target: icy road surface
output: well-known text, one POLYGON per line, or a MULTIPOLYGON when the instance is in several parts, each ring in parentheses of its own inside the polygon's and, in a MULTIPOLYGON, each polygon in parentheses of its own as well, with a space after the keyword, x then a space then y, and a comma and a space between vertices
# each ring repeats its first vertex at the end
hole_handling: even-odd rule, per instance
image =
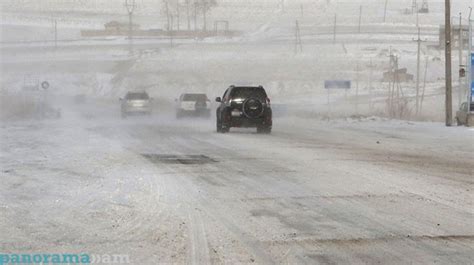
POLYGON ((330 122, 288 118, 275 120, 274 133, 270 135, 259 135, 250 130, 237 130, 225 135, 214 133, 214 120, 176 121, 171 116, 119 120, 118 109, 98 115, 65 112, 61 121, 1 123, 0 252, 128 254, 132 264, 186 263, 191 264, 223 263, 354 264, 470 264, 474 258, 473 191, 473 131, 465 128, 443 128, 442 124, 414 123, 396 121, 330 122))

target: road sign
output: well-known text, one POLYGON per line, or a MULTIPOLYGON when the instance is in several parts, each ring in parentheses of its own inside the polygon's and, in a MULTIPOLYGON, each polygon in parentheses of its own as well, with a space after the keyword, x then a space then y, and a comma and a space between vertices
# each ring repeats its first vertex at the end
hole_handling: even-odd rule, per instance
POLYGON ((326 80, 325 83, 325 89, 351 89, 351 81, 349 80, 326 80))

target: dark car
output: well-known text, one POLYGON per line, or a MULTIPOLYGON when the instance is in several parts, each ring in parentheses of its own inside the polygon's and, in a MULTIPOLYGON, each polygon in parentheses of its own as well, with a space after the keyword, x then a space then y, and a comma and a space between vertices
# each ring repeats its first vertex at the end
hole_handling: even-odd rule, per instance
POLYGON ((230 86, 225 92, 222 98, 218 97, 215 101, 220 102, 220 104, 216 111, 217 123, 216 121, 217 132, 227 133, 233 127, 256 128, 258 133, 271 133, 272 127, 272 111, 269 99, 263 86, 253 87, 230 86))

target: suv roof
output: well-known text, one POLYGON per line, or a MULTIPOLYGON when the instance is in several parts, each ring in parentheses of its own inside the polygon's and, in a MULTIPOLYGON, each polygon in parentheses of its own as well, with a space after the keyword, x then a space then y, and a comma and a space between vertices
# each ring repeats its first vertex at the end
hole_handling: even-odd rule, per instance
POLYGON ((245 98, 254 97, 263 98, 267 98, 267 95, 264 88, 261 86, 231 86, 231 92, 230 97, 234 98, 238 97, 239 98, 245 98))

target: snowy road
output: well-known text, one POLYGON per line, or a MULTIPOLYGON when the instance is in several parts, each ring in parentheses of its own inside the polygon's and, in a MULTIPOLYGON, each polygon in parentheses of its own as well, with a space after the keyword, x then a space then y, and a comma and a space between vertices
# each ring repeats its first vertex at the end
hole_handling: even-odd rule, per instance
POLYGON ((473 131, 465 128, 443 128, 441 124, 412 123, 395 121, 330 122, 288 118, 276 120, 273 135, 259 135, 250 130, 237 130, 225 135, 214 133, 213 120, 179 121, 166 117, 120 120, 116 114, 101 116, 66 113, 62 121, 3 123, 0 128, 2 136, 0 202, 0 252, 84 252, 102 254, 128 254, 132 264, 183 263, 200 264, 212 263, 365 264, 467 264, 474 260, 473 191, 473 131))

